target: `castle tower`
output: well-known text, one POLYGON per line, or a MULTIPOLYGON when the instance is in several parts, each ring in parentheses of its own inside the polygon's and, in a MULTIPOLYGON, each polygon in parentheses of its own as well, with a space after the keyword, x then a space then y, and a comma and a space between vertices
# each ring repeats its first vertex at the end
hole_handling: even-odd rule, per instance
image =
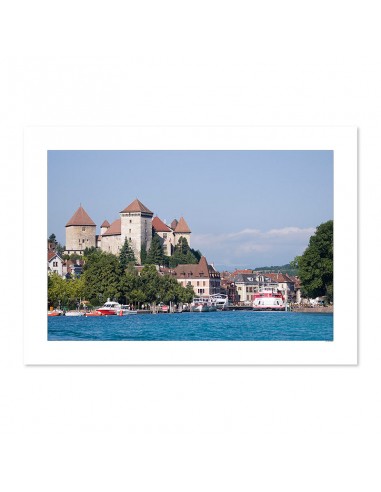
POLYGON ((174 229, 174 242, 176 246, 178 242, 180 238, 181 237, 185 237, 187 241, 189 246, 190 246, 190 239, 191 231, 188 225, 183 217, 181 217, 178 222, 176 220, 171 223, 177 222, 177 223, 174 229))
POLYGON ((66 225, 66 248, 65 253, 70 254, 76 253, 82 255, 84 250, 96 246, 96 225, 85 211, 81 205, 80 206, 71 218, 66 225))
POLYGON ((103 235, 107 230, 110 226, 109 222, 106 220, 105 219, 101 225, 101 235, 103 235))
POLYGON ((132 248, 139 263, 141 262, 140 253, 143 246, 148 250, 150 246, 152 238, 152 221, 153 213, 136 198, 133 202, 120 212, 121 224, 121 244, 123 245, 125 238, 129 241, 132 248))

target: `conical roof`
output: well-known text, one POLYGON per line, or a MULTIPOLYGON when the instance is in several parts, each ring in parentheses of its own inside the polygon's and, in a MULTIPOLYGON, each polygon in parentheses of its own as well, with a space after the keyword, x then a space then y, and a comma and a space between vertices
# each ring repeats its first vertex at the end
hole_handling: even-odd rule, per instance
POLYGON ((101 225, 101 228, 106 227, 106 228, 110 227, 110 225, 108 221, 106 220, 105 219, 101 225))
POLYGON ((94 226, 96 225, 86 212, 81 205, 80 206, 71 218, 66 225, 66 227, 71 226, 94 226))
POLYGON ((136 198, 133 202, 124 209, 121 213, 138 212, 140 212, 153 215, 153 212, 152 212, 146 207, 136 198))
POLYGON ((191 232, 188 225, 183 217, 182 216, 179 220, 179 221, 174 230, 175 233, 189 233, 191 232))
POLYGON ((121 233, 121 219, 119 218, 120 219, 116 219, 104 233, 103 236, 120 235, 121 233))
POLYGON ((152 221, 152 225, 156 232, 171 232, 171 230, 158 216, 154 217, 152 221))
POLYGON ((171 228, 174 230, 176 227, 178 223, 178 222, 175 218, 171 223, 171 228))

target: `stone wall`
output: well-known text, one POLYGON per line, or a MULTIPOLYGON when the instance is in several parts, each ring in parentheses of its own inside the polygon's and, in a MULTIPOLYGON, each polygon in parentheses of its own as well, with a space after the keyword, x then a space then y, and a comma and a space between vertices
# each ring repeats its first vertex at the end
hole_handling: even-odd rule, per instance
POLYGON ((95 247, 96 226, 66 226, 66 250, 70 255, 70 252, 82 252, 87 248, 95 247))

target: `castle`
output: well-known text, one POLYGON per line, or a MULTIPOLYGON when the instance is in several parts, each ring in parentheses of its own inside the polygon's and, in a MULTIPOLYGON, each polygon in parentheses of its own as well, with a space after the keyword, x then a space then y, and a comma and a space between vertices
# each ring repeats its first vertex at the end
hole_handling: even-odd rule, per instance
POLYGON ((153 217, 153 213, 136 198, 133 202, 119 213, 120 217, 111 223, 106 220, 101 224, 100 235, 96 235, 96 225, 81 205, 66 224, 66 254, 75 254, 83 255, 85 248, 97 247, 103 251, 118 254, 126 239, 130 244, 138 263, 141 264, 141 251, 144 246, 148 252, 151 244, 153 233, 158 235, 163 247, 164 254, 168 256, 172 255, 175 247, 181 237, 185 237, 189 245, 191 232, 184 218, 174 219, 169 227, 157 216, 153 217))

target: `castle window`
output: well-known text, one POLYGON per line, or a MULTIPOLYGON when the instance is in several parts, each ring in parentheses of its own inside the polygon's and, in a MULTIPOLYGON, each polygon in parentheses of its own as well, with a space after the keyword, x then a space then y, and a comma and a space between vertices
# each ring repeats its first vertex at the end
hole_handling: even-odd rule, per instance
POLYGON ((167 233, 163 233, 163 238, 166 239, 167 237, 167 233))
POLYGON ((131 229, 129 229, 129 233, 131 233, 131 229))
POLYGON ((85 231, 87 229, 84 227, 82 227, 82 231, 85 231))
POLYGON ((132 222, 131 218, 129 221, 130 225, 132 222))

